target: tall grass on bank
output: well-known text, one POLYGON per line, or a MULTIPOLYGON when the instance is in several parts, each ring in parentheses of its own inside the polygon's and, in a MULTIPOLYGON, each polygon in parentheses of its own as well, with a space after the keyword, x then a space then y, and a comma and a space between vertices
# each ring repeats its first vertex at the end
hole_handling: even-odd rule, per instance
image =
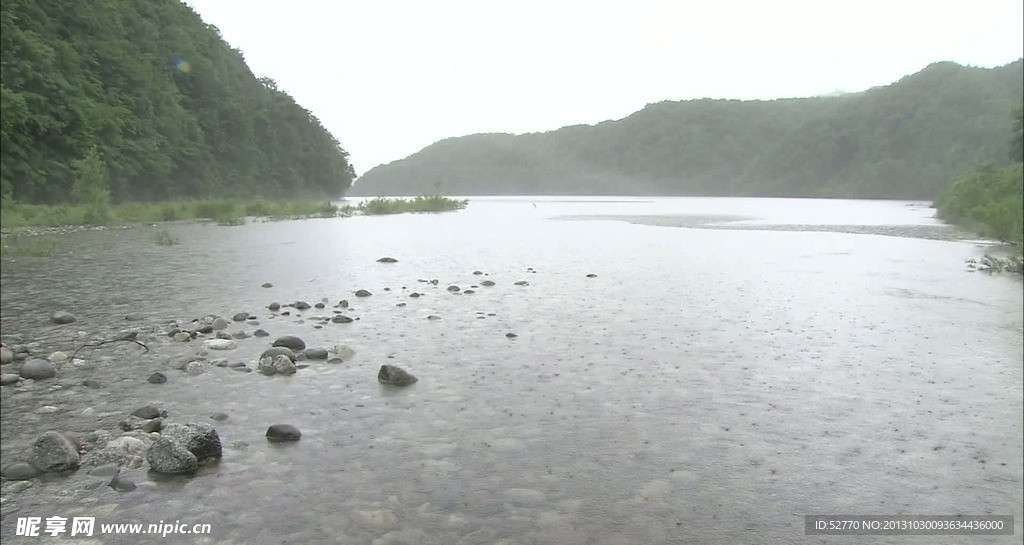
POLYGON ((406 213, 431 213, 457 210, 465 208, 468 204, 468 200, 462 200, 454 199, 435 194, 418 196, 412 199, 377 197, 359 204, 355 209, 367 215, 380 215, 406 213))
POLYGON ((20 256, 43 257, 50 257, 54 255, 57 243, 53 237, 45 236, 26 236, 15 233, 7 237, 0 241, 0 255, 5 256, 20 256))

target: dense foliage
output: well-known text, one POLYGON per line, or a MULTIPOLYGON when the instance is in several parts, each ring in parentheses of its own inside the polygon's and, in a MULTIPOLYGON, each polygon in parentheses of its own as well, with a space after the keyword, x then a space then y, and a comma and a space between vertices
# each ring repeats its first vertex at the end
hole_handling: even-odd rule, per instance
POLYGON ((372 169, 358 180, 352 192, 363 195, 416 195, 441 179, 448 194, 624 194, 934 198, 952 178, 988 161, 1005 162, 1008 115, 1024 96, 1024 61, 1019 61, 994 69, 964 67, 950 62, 936 63, 893 84, 847 95, 765 101, 697 100, 651 104, 624 119, 525 135, 480 134, 440 141, 407 158, 372 169))
POLYGON ((215 26, 206 25, 192 9, 176 0, 2 0, 0 13, 0 196, 24 203, 88 203, 100 217, 110 202, 220 197, 338 197, 350 186, 354 172, 337 140, 308 112, 267 78, 257 79, 247 67, 241 53, 224 42, 215 26))

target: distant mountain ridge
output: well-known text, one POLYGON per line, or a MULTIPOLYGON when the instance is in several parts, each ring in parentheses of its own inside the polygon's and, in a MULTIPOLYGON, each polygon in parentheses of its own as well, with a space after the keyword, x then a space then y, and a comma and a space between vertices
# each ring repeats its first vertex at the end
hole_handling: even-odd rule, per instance
POLYGON ((754 101, 700 99, 650 104, 626 118, 532 134, 478 134, 442 140, 404 159, 373 168, 357 180, 351 195, 415 195, 439 190, 452 195, 545 194, 622 195, 672 195, 897 198, 931 199, 956 176, 983 162, 1008 163, 1007 137, 1014 109, 1024 103, 1024 59, 1003 66, 989 69, 939 62, 887 86, 835 96, 754 101))

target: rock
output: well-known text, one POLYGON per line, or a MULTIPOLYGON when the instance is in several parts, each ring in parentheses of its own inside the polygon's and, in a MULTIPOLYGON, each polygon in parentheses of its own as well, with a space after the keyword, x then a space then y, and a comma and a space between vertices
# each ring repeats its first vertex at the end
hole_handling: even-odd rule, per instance
POLYGON ((214 330, 212 325, 211 324, 207 324, 207 325, 200 326, 200 327, 196 329, 196 332, 202 334, 209 334, 213 332, 214 330))
POLYGON ((221 330, 223 331, 217 331, 216 335, 215 336, 216 339, 225 340, 233 340, 233 336, 226 331, 221 330))
POLYGON ((144 462, 147 449, 146 442, 138 438, 129 436, 121 436, 106 443, 103 448, 88 453, 83 460, 84 465, 95 467, 111 464, 132 469, 141 467, 144 462))
POLYGON ((149 433, 158 432, 162 430, 164 426, 161 418, 154 418, 147 421, 138 427, 143 431, 149 433))
POLYGON ((40 414, 52 414, 60 411, 58 407, 50 405, 44 405, 35 410, 40 414))
POLYGON ((344 300, 340 300, 337 306, 338 306, 342 308, 347 308, 349 307, 349 303, 348 301, 343 299, 344 300))
POLYGON ((230 364, 227 358, 217 358, 209 361, 210 365, 221 367, 226 367, 230 364))
POLYGON ((469 295, 473 294, 476 292, 472 289, 466 289, 468 290, 464 290, 462 293, 469 295))
POLYGON ((323 309, 325 308, 325 304, 321 302, 319 302, 314 305, 314 308, 319 309, 323 309))
POLYGON ((382 257, 377 260, 377 262, 384 263, 396 263, 398 260, 394 258, 390 257, 382 257))
POLYGON ((137 487, 135 483, 129 479, 118 476, 112 478, 109 484, 111 488, 119 492, 129 492, 134 491, 137 487))
POLYGON ((232 362, 227 365, 227 367, 232 368, 240 367, 244 367, 247 365, 243 362, 232 362))
POLYGON ((422 295, 421 294, 417 292, 413 292, 409 294, 409 297, 414 298, 418 298, 422 295))
POLYGON ((328 350, 321 348, 314 348, 312 349, 308 349, 303 352, 307 359, 318 360, 326 360, 328 357, 328 350))
POLYGON ((259 358, 261 360, 265 358, 273 358, 279 355, 285 355, 290 359, 294 361, 296 357, 295 353, 291 349, 284 347, 274 347, 264 351, 259 358))
POLYGON ((0 349, 0 365, 5 365, 14 362, 14 352, 6 346, 2 346, 0 349))
POLYGON ((60 351, 54 351, 48 358, 49 361, 55 364, 59 364, 67 362, 69 359, 68 355, 64 352, 60 351))
POLYGON ((205 373, 206 369, 205 365, 199 361, 191 361, 187 363, 184 369, 185 373, 191 376, 197 376, 205 373))
POLYGON ((221 441, 215 429, 211 425, 204 423, 190 422, 186 424, 173 423, 166 425, 161 432, 161 436, 169 438, 186 448, 190 452, 199 460, 211 457, 220 457, 222 453, 221 441))
POLYGON ((211 339, 204 341, 204 347, 211 350, 233 350, 238 348, 237 343, 231 339, 223 339, 220 338, 216 339, 211 339))
POLYGON ((353 319, 347 316, 338 314, 331 318, 331 323, 349 323, 353 322, 353 319))
POLYGON ((36 476, 40 473, 39 469, 31 463, 25 462, 17 462, 4 467, 0 472, 0 476, 9 481, 15 481, 26 480, 36 476))
POLYGON ((270 442, 275 442, 298 441, 301 437, 301 433, 299 429, 292 425, 286 424, 276 424, 269 427, 266 433, 266 437, 270 442))
POLYGON ((269 306, 268 304, 268 309, 272 311, 276 311, 280 309, 280 304, 277 302, 272 302, 269 306))
POLYGON ((117 464, 112 463, 101 465, 87 471, 87 474, 91 476, 102 477, 114 477, 120 472, 120 468, 117 464))
POLYGON ((401 302, 396 304, 397 307, 403 307, 407 306, 407 303, 403 302, 401 302))
POLYGON ((229 417, 230 416, 225 413, 221 412, 213 414, 209 417, 213 420, 218 421, 223 421, 228 419, 229 417))
POLYGON ((295 351, 300 351, 306 348, 305 342, 299 337, 287 335, 289 336, 283 336, 274 341, 272 345, 274 347, 285 347, 295 351))
POLYGON ((295 362, 307 360, 306 356, 304 352, 299 352, 301 353, 296 354, 295 361, 294 359, 295 362))
POLYGON ((476 275, 483 275, 483 272, 479 270, 476 270, 471 274, 476 275))
POLYGON ((436 321, 441 320, 441 317, 436 315, 429 315, 425 318, 428 320, 432 321, 436 321))
POLYGON ((480 285, 486 287, 491 287, 495 285, 495 282, 494 282, 490 280, 485 280, 481 282, 480 281, 480 285))
POLYGON ((102 384, 98 380, 92 379, 87 379, 82 381, 81 385, 93 389, 97 389, 102 388, 102 384))
POLYGON ((173 340, 181 342, 186 342, 191 340, 191 335, 187 332, 179 332, 174 335, 173 340))
POLYGON ((303 311, 301 310, 306 310, 310 308, 310 305, 306 302, 302 301, 298 301, 292 306, 298 310, 303 311))
POLYGON ((36 440, 33 446, 33 465, 45 471, 52 471, 57 472, 79 468, 80 458, 77 445, 66 436, 57 432, 51 431, 45 433, 36 440))
POLYGON ((588 278, 596 278, 597 276, 597 275, 593 273, 590 273, 585 276, 588 278))
POLYGON ((404 386, 412 384, 418 381, 416 377, 404 370, 396 366, 386 364, 382 365, 378 373, 378 381, 384 384, 399 386, 404 386))
POLYGON ((248 367, 243 365, 244 366, 236 367, 231 367, 232 370, 241 372, 245 373, 249 373, 252 372, 252 369, 248 367))
POLYGON ((367 297, 372 295, 372 293, 367 290, 363 289, 361 289, 354 292, 354 293, 356 297, 367 297))
POLYGON ((51 321, 56 324, 68 324, 72 323, 76 321, 76 317, 72 314, 66 311, 55 311, 51 316, 51 321))
POLYGON ((0 374, 0 386, 16 385, 21 379, 20 375, 11 373, 0 374))
POLYGON ((272 365, 278 374, 290 375, 295 373, 297 369, 296 365, 291 359, 284 355, 279 355, 274 358, 272 365))
POLYGON ((52 362, 40 359, 28 359, 21 366, 20 373, 21 378, 40 380, 54 377, 56 374, 56 367, 52 362))
POLYGON ((272 288, 273 286, 273 284, 268 282, 267 283, 263 283, 261 287, 264 288, 272 288))
POLYGON ((246 312, 241 312, 233 315, 232 320, 236 322, 241 322, 245 321, 249 318, 249 314, 246 312))
POLYGON ((198 459, 188 449, 169 438, 161 436, 147 449, 146 458, 152 471, 165 474, 181 474, 194 472, 198 466, 198 459))
POLYGON ((519 286, 525 286, 529 284, 527 281, 518 281, 514 283, 514 285, 519 286))
POLYGON ((244 331, 238 331, 231 334, 232 338, 238 340, 249 338, 249 335, 244 331))
POLYGON ((160 417, 166 417, 167 415, 166 411, 163 411, 154 406, 143 406, 133 411, 131 415, 147 420, 160 417))
POLYGON ((459 292, 461 288, 459 286, 455 285, 451 285, 446 288, 448 292, 459 292))
POLYGON ((167 382, 167 376, 159 372, 155 372, 147 377, 147 382, 153 384, 163 384, 167 382))
POLYGON ((516 338, 518 335, 514 333, 510 332, 505 334, 506 337, 512 339, 512 338, 516 338))
POLYGON ((253 332, 253 336, 262 338, 264 337, 268 337, 269 333, 264 330, 260 329, 257 329, 257 330, 253 332))
POLYGON ((331 358, 327 360, 328 365, 329 364, 340 364, 344 361, 340 358, 334 357, 336 358, 331 358))
POLYGON ((213 330, 222 330, 226 329, 229 325, 227 321, 223 318, 218 317, 214 319, 213 323, 210 325, 213 330))

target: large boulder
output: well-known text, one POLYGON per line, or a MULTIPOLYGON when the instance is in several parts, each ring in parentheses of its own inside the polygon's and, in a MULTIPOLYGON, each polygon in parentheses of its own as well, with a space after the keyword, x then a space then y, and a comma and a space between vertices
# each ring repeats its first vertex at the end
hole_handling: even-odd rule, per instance
POLYGON ((306 343, 300 338, 295 336, 288 335, 277 338, 272 344, 273 347, 285 347, 295 351, 300 351, 306 349, 306 343))
POLYGON ((165 425, 161 432, 161 436, 172 439, 188 450, 200 460, 210 457, 220 457, 222 453, 221 441, 215 429, 208 424, 195 422, 184 424, 174 423, 165 425))
POLYGON ((385 364, 381 366, 378 375, 379 382, 390 385, 401 386, 411 385, 419 380, 415 376, 397 366, 385 364))
POLYGON ((147 451, 146 459, 151 469, 157 473, 170 474, 182 474, 194 472, 198 466, 198 458, 187 449, 172 439, 162 436, 154 441, 147 451))
POLYGON ((80 463, 80 457, 78 447, 70 438, 58 432, 51 431, 45 433, 36 440, 33 446, 33 465, 45 471, 65 471, 78 468, 80 463))
POLYGON ((56 374, 56 366, 50 361, 39 359, 29 359, 24 362, 19 373, 22 378, 40 380, 54 377, 56 374))

